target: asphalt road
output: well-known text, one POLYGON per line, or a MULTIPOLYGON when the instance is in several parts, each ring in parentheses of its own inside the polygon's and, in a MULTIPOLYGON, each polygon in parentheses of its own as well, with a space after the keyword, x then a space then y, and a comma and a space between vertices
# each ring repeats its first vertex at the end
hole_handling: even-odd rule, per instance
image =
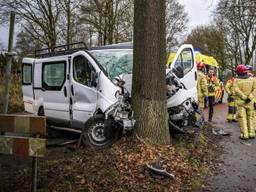
POLYGON ((240 132, 239 127, 237 123, 227 123, 226 121, 227 105, 223 104, 215 106, 215 112, 214 121, 212 124, 217 130, 222 128, 226 131, 231 133, 231 136, 228 136, 221 138, 220 147, 223 147, 223 152, 217 161, 218 165, 217 171, 214 175, 207 178, 207 186, 201 191, 222 192, 256 192, 256 139, 244 142, 239 139, 240 132))

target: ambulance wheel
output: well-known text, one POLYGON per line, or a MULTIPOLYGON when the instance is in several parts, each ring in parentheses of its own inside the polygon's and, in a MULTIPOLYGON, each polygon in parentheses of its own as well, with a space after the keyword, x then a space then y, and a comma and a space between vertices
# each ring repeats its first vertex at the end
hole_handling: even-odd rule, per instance
POLYGON ((118 130, 111 135, 110 137, 106 137, 105 133, 106 129, 105 124, 105 116, 102 114, 97 114, 89 119, 85 124, 85 126, 81 134, 80 139, 83 145, 90 147, 92 149, 98 150, 107 148, 111 146, 118 138, 119 132, 118 130))

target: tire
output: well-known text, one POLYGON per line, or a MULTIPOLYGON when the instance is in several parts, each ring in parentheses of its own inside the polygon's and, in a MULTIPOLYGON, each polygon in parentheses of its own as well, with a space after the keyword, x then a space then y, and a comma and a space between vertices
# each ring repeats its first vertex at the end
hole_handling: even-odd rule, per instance
POLYGON ((85 124, 84 130, 82 131, 81 138, 81 142, 86 146, 92 149, 99 150, 107 148, 111 146, 118 138, 119 134, 119 130, 117 129, 115 133, 110 137, 107 138, 104 134, 105 126, 104 127, 105 116, 102 114, 97 114, 89 119, 85 124))

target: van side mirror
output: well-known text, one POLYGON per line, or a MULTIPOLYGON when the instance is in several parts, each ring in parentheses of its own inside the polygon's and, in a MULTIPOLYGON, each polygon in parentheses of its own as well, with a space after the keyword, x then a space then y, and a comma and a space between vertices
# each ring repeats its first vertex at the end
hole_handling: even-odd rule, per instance
POLYGON ((174 68, 173 67, 172 72, 179 78, 183 78, 184 76, 184 71, 182 67, 180 66, 178 66, 174 68))
POLYGON ((98 83, 97 85, 98 73, 94 71, 92 71, 91 74, 91 86, 93 87, 97 87, 98 83))

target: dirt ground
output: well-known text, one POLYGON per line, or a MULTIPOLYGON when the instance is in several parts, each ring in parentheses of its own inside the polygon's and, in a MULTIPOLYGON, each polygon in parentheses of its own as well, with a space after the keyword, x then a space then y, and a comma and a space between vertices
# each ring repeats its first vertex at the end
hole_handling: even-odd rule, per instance
MULTIPOLYGON (((206 192, 251 192, 256 191, 256 140, 250 140, 247 142, 242 142, 239 138, 239 128, 237 123, 226 123, 227 104, 221 104, 215 106, 215 112, 214 121, 211 125, 217 130, 222 128, 226 131, 231 133, 231 136, 221 137, 223 136, 214 136, 213 142, 218 144, 220 153, 219 157, 211 162, 207 162, 214 170, 211 174, 205 177, 206 182, 199 182, 199 186, 203 185, 201 189, 195 191, 206 192)), ((53 191, 74 191, 74 189, 69 186, 80 186, 75 191, 84 191, 86 183, 91 181, 87 179, 92 173, 88 171, 88 167, 93 167, 87 163, 91 154, 87 153, 83 154, 82 159, 77 160, 76 153, 65 148, 50 148, 47 155, 49 158, 46 165, 41 159, 39 162, 39 166, 44 168, 39 171, 40 181, 37 186, 42 189, 46 185, 52 187, 53 191), (81 162, 75 167, 67 166, 75 161, 81 162), (71 173, 74 168, 76 169, 75 174, 79 174, 75 178, 71 173), (66 181, 64 186, 58 186, 59 183, 63 183, 63 181, 66 181), (86 172, 83 172, 84 168, 88 173, 88 177, 86 177, 86 172), (67 190, 54 190, 59 188, 65 189, 67 190), (82 180, 79 176, 83 173, 82 180), (60 164, 66 165, 63 168, 60 164), (71 172, 70 175, 66 173, 71 172)), ((6 156, 0 155, 0 192, 13 191, 27 191, 29 184, 31 158, 26 159, 13 156, 6 156)), ((108 185, 117 182, 114 180, 121 176, 112 170, 110 174, 109 172, 103 174, 104 177, 111 176, 108 179, 108 185)), ((184 161, 186 166, 190 167, 188 162, 192 163, 195 160, 190 158, 184 161)), ((99 164, 92 166, 97 166, 91 171, 99 170, 97 167, 105 163, 100 161, 99 164)), ((204 166, 197 160, 195 164, 199 163, 196 169, 204 166)), ((106 158, 112 155, 112 153, 106 151, 106 158)), ((95 178, 92 182, 100 181, 103 177, 99 177, 99 179, 95 178)), ((96 156, 93 160, 97 162, 100 156, 96 156)), ((179 167, 179 171, 184 171, 183 166, 179 167)), ((208 156, 212 154, 206 153, 208 156)), ((46 190, 38 190, 42 192, 46 190)), ((188 192, 192 190, 184 190, 188 192)), ((122 151, 118 149, 115 151, 122 151)))
POLYGON ((256 140, 251 140, 244 142, 239 139, 240 132, 239 127, 237 123, 227 123, 226 120, 227 106, 224 104, 215 107, 215 117, 214 121, 212 125, 217 129, 223 128, 226 131, 231 133, 231 137, 224 137, 221 139, 219 144, 223 149, 222 153, 217 161, 217 171, 211 176, 207 178, 207 183, 206 187, 202 189, 202 191, 221 192, 252 192, 256 191, 256 140))

